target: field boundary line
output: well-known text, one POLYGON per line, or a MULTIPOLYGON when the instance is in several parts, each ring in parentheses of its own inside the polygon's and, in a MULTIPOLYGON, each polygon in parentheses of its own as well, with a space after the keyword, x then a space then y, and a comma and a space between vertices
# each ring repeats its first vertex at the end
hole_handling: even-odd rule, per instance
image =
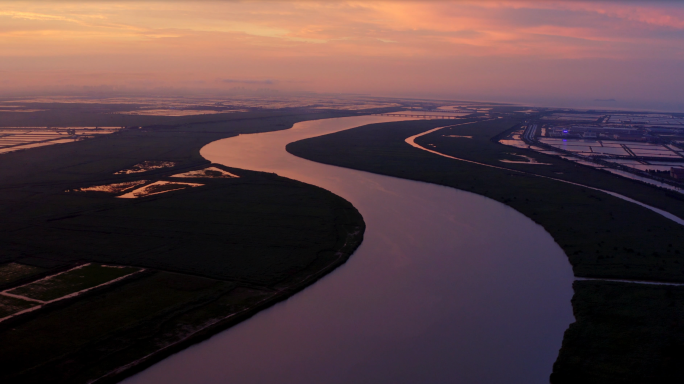
POLYGON ((41 304, 45 304, 46 302, 44 301, 31 298, 25 296, 12 294, 5 291, 1 291, 3 292, 0 292, 0 295, 4 296, 23 300, 27 301, 34 302, 41 304))
MULTIPOLYGON (((206 323, 200 328, 180 339, 134 361, 119 367, 97 378, 86 383, 91 384, 120 374, 143 363, 147 360, 156 356, 163 352, 190 340, 202 332, 214 326, 244 313, 248 313, 258 308, 263 303, 283 295, 289 290, 296 286, 303 286, 302 290, 309 286, 304 284, 312 279, 319 278, 327 275, 321 273, 332 267, 338 266, 340 260, 345 255, 342 250, 348 245, 351 237, 359 233, 358 229, 353 232, 348 232, 345 242, 341 248, 334 254, 337 256, 334 261, 323 267, 316 272, 311 273, 301 280, 290 285, 276 290, 270 295, 266 297, 249 307, 243 309, 239 311, 206 323)), ((261 312, 259 309, 255 314, 261 312)), ((348 256, 352 256, 355 251, 348 256)), ((292 297, 289 295, 284 298, 292 297)))
MULTIPOLYGON (((98 285, 65 295, 49 301, 42 301, 8 293, 4 291, 0 292, 0 295, 11 297, 28 301, 40 303, 40 305, 18 312, 4 318, 0 318, 0 322, 4 321, 22 314, 36 310, 48 304, 49 304, 79 296, 87 292, 101 287, 106 286, 146 271, 146 269, 142 268, 141 269, 98 285)), ((33 282, 22 285, 21 287, 30 284, 71 271, 78 269, 91 264, 91 263, 84 264, 66 271, 37 280, 33 282)), ((106 266, 109 267, 122 268, 117 266, 106 266)), ((20 287, 16 287, 8 290, 16 289, 20 287)))

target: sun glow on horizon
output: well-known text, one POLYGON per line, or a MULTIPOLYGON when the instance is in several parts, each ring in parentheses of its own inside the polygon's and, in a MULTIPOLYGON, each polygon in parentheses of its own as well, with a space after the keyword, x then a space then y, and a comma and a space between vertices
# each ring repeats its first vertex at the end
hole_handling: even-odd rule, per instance
POLYGON ((670 2, 627 2, 501 1, 373 2, 369 1, 239 2, 112 2, 4 2, 0 15, 0 83, 5 93, 22 90, 55 90, 97 86, 128 88, 224 89, 237 86, 266 86, 281 90, 304 90, 320 92, 355 92, 397 94, 448 94, 475 97, 490 94, 499 96, 544 95, 555 97, 654 97, 664 100, 682 99, 683 80, 679 73, 684 56, 684 5, 670 2))

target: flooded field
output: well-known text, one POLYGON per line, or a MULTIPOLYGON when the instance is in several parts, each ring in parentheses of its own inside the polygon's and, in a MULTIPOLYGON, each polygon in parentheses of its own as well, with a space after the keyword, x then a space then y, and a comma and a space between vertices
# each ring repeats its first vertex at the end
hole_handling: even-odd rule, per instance
POLYGON ((469 112, 471 111, 430 111, 408 110, 403 111, 393 112, 386 114, 389 115, 396 115, 405 116, 412 117, 410 116, 422 117, 426 116, 428 117, 432 116, 437 117, 463 117, 471 114, 476 111, 469 112))
POLYGON ((187 116, 202 115, 224 113, 239 112, 243 112, 246 110, 198 110, 186 109, 188 110, 180 109, 146 109, 142 110, 137 110, 122 112, 122 114, 138 115, 153 116, 187 116))
POLYGON ((123 195, 118 196, 118 198, 140 198, 184 189, 203 186, 204 184, 181 182, 159 181, 132 191, 123 195))
POLYGON ((72 142, 78 140, 82 140, 105 134, 110 134, 119 130, 119 127, 0 127, 0 154, 38 147, 72 142))
POLYGON ((60 97, 22 98, 0 101, 0 111, 13 112, 35 110, 34 104, 57 103, 86 104, 115 104, 119 106, 109 113, 117 114, 163 116, 182 116, 239 112, 258 109, 306 108, 319 109, 356 110, 396 107, 402 106, 400 102, 380 98, 359 96, 351 97, 341 96, 314 95, 237 95, 222 97, 211 96, 201 97, 113 97, 104 98, 60 97), (130 108, 125 107, 130 104, 130 108))
POLYGON ((522 155, 513 153, 506 153, 506 154, 517 157, 521 158, 523 160, 518 161, 503 159, 498 161, 508 163, 523 164, 544 165, 552 165, 549 163, 542 163, 536 160, 536 159, 529 156, 522 155))
MULTIPOLYGON (((159 180, 146 185, 151 181, 146 179, 117 183, 90 186, 64 191, 67 192, 103 192, 113 194, 125 193, 116 197, 120 198, 138 198, 190 188, 203 186, 203 184, 175 181, 159 180)), ((239 178, 239 176, 217 167, 211 167, 190 171, 169 176, 173 178, 223 179, 230 178, 239 178)), ((135 174, 162 168, 171 167, 176 164, 172 162, 154 161, 146 161, 128 169, 117 172, 116 174, 135 174)))
POLYGON ((177 164, 171 161, 144 161, 133 166, 129 168, 118 171, 114 173, 115 175, 126 174, 132 174, 145 172, 153 170, 158 169, 173 167, 177 164))
POLYGON ((598 116, 595 114, 590 114, 570 113, 566 114, 562 113, 557 113, 550 116, 545 116, 541 118, 544 120, 564 120, 583 121, 592 122, 597 121, 600 116, 598 116))
POLYGON ((70 192, 105 192, 114 194, 121 193, 146 183, 149 180, 140 180, 134 181, 121 183, 117 183, 80 188, 69 191, 70 192))
POLYGON ((187 172, 173 175, 170 177, 183 178, 238 178, 240 177, 229 172, 216 167, 209 167, 201 170, 191 171, 187 172))
POLYGON ((485 113, 494 109, 490 107, 483 107, 482 105, 464 104, 462 105, 451 105, 441 106, 437 108, 438 111, 453 112, 458 112, 477 113, 475 112, 485 113))
POLYGON ((523 141, 521 140, 519 135, 515 135, 510 139, 503 139, 499 141, 502 144, 513 147, 524 149, 530 148, 530 146, 523 141))
MULTIPOLYGON (((576 130, 573 137, 548 137, 550 131, 555 130, 555 135, 559 136, 560 128, 544 125, 539 136, 537 130, 537 124, 529 122, 510 132, 499 143, 516 148, 529 149, 548 155, 553 155, 580 164, 607 171, 615 175, 639 181, 670 190, 684 193, 684 189, 673 179, 669 177, 669 172, 674 168, 684 168, 684 149, 680 148, 682 144, 668 136, 664 137, 646 136, 649 128, 641 127, 635 130, 631 124, 626 128, 641 133, 641 137, 634 136, 634 140, 620 140, 605 138, 607 134, 601 132, 602 138, 581 138, 577 133, 580 129, 591 130, 611 129, 612 125, 605 125, 605 121, 612 119, 612 115, 555 114, 551 117, 561 118, 580 117, 595 117, 597 121, 587 125, 567 125, 576 130), (598 121, 603 121, 603 125, 599 125, 598 121), (647 137, 652 141, 646 142, 647 137)), ((671 121, 674 126, 680 119, 670 115, 662 115, 650 120, 663 119, 671 121)), ((562 131, 564 136, 571 134, 571 128, 562 131)), ((628 120, 617 118, 621 123, 628 120)))

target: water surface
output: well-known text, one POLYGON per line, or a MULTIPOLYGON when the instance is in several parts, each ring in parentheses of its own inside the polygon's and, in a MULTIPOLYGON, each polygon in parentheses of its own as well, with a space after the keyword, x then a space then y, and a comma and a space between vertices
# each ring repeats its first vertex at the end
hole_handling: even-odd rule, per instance
POLYGON ((364 242, 348 262, 304 291, 234 327, 177 354, 128 379, 125 383, 374 383, 546 383, 560 347, 563 333, 573 318, 570 303, 573 277, 567 258, 544 229, 511 208, 482 196, 437 185, 410 181, 311 162, 286 153, 286 143, 371 123, 401 120, 393 117, 368 116, 301 122, 290 130, 239 136, 211 143, 200 151, 206 159, 232 167, 271 172, 326 188, 352 202, 359 210, 368 224, 364 242))

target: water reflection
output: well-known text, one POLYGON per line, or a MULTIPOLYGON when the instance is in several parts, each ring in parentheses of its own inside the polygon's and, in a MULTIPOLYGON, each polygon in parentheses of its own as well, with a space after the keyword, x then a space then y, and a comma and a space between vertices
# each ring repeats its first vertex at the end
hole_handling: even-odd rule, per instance
POLYGON ((368 224, 364 243, 346 264, 299 294, 204 342, 179 353, 129 379, 127 383, 463 383, 547 383, 564 331, 573 319, 570 306, 572 275, 565 255, 542 228, 509 207, 480 196, 441 186, 404 180, 315 163, 289 155, 284 149, 289 142, 361 125, 399 119, 373 116, 323 120, 299 123, 291 130, 234 137, 209 144, 200 151, 205 158, 228 166, 272 172, 326 188, 354 203, 368 224))

